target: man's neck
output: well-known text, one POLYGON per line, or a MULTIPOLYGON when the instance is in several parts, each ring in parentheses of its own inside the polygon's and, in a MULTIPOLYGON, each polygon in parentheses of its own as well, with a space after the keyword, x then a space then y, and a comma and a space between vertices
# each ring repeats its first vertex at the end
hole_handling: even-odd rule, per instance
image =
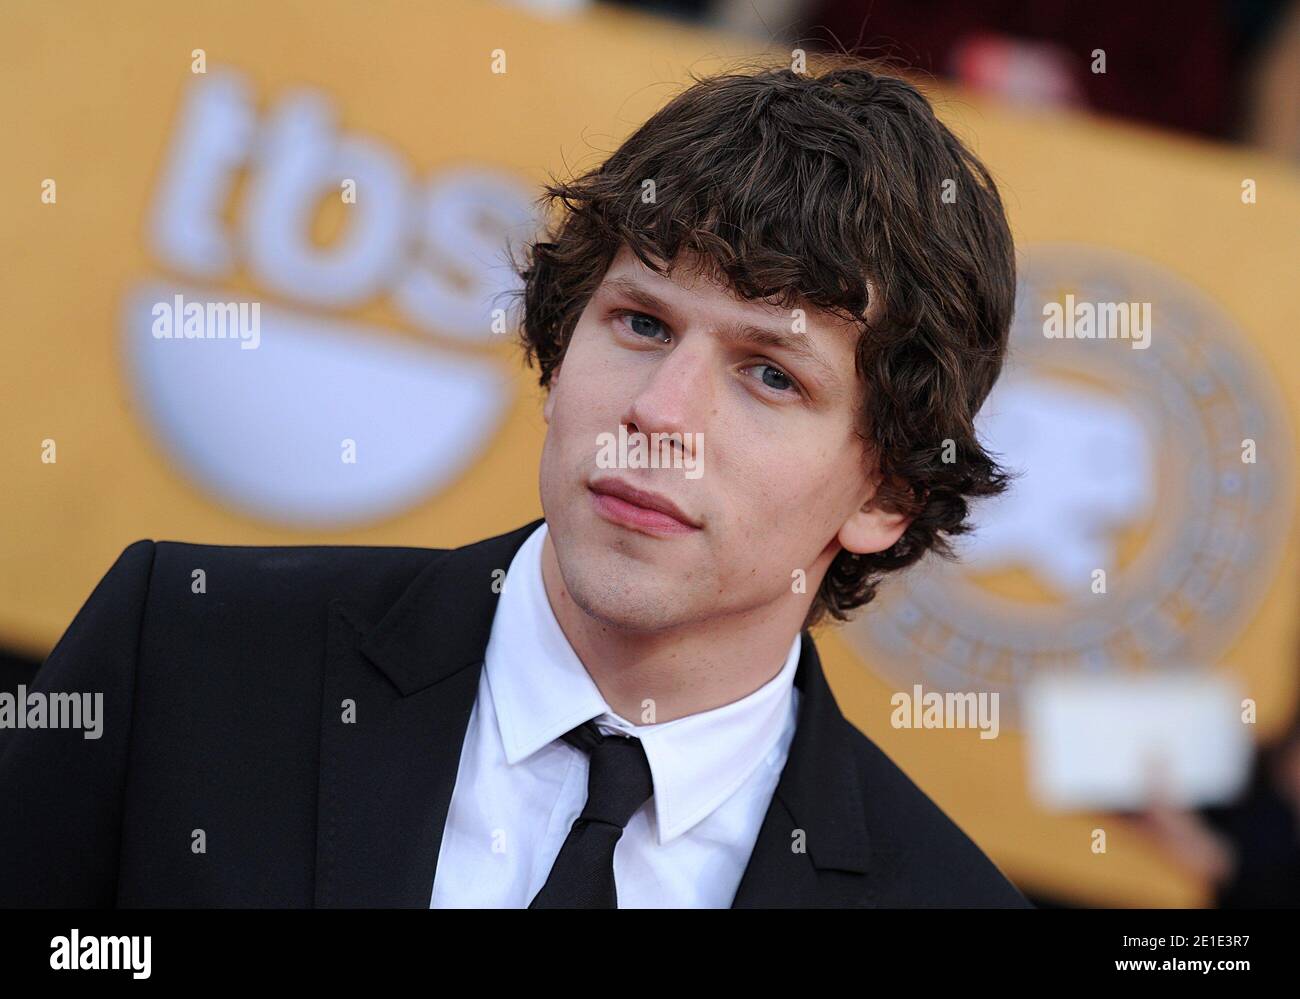
POLYGON ((792 602, 781 608, 775 604, 679 628, 656 632, 629 632, 595 619, 575 603, 563 580, 548 531, 542 552, 542 571, 545 593, 562 631, 608 704, 616 713, 635 724, 662 723, 738 701, 773 679, 782 669, 807 609, 792 602))

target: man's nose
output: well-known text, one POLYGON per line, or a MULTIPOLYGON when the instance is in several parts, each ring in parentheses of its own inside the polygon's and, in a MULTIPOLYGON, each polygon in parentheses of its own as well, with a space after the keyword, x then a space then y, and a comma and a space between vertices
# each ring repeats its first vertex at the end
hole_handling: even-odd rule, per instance
POLYGON ((621 422, 643 433, 702 433, 714 400, 715 361, 708 344, 697 338, 674 348, 648 369, 621 422))

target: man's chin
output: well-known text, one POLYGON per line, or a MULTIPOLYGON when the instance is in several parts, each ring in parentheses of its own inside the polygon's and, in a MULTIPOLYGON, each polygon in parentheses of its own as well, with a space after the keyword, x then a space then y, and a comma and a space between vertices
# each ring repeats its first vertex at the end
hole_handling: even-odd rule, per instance
POLYGON ((566 588, 573 603, 589 617, 605 626, 631 632, 654 632, 679 624, 683 605, 681 582, 662 570, 629 563, 627 558, 617 553, 588 551, 577 554, 582 564, 573 566, 571 573, 566 573, 566 588))
POLYGON ((641 599, 638 594, 624 592, 616 596, 602 595, 594 599, 579 600, 575 597, 574 602, 591 619, 607 628, 628 634, 653 634, 673 629, 683 623, 680 617, 680 605, 663 604, 657 594, 641 599))

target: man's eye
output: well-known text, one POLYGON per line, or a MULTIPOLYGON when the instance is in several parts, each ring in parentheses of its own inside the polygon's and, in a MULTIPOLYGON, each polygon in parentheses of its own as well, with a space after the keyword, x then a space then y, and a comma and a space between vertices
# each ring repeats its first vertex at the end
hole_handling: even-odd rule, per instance
POLYGON ((763 374, 760 378, 765 386, 782 393, 793 388, 797 393, 797 388, 791 378, 780 369, 770 364, 761 363, 751 366, 751 368, 762 368, 773 375, 773 380, 769 380, 768 374, 763 374))
POLYGON ((619 318, 623 320, 631 330, 639 336, 646 337, 654 337, 662 334, 667 335, 662 323, 651 316, 638 312, 628 311, 619 314, 619 318))

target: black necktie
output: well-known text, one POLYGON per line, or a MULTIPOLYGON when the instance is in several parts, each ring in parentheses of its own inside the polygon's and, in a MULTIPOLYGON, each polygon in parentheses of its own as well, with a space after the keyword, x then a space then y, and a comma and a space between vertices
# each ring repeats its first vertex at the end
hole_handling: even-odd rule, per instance
POLYGON ((587 801, 562 846, 547 879, 528 908, 617 908, 617 893, 614 879, 613 858, 616 845, 632 815, 653 795, 652 776, 643 746, 638 738, 601 734, 593 719, 563 735, 564 740, 588 753, 590 758, 587 801))

